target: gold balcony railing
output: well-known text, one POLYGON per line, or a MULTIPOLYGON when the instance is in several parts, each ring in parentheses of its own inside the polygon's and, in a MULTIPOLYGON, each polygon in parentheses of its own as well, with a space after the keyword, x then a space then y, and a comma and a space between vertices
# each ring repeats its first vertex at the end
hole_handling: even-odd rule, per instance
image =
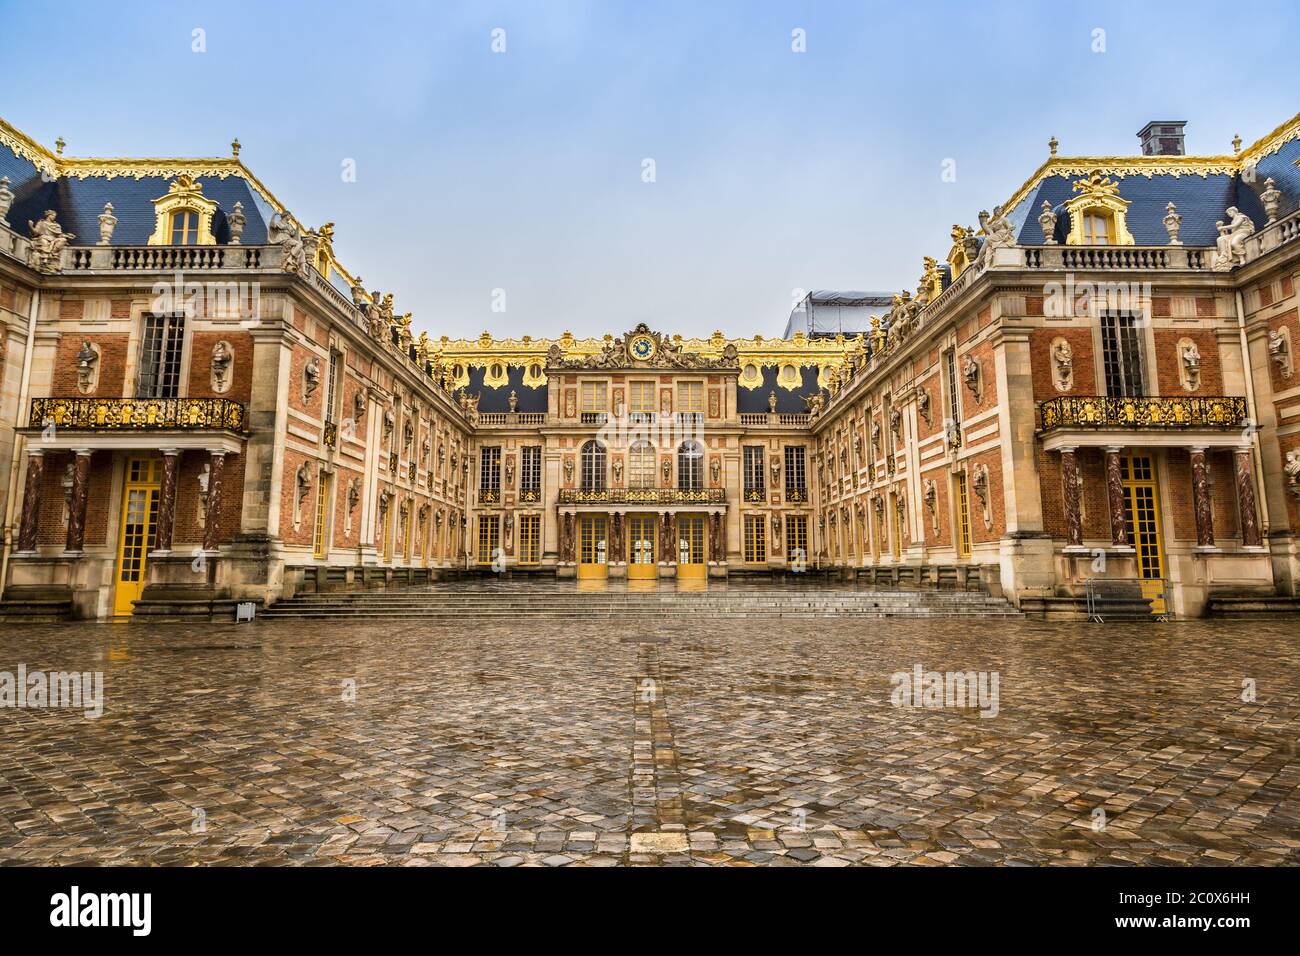
POLYGON ((1244 428, 1247 423, 1247 406, 1245 397, 1208 396, 1204 397, 1190 396, 1153 397, 1063 396, 1040 402, 1040 431, 1045 432, 1059 428, 1174 429, 1205 428, 1244 428))
POLYGON ((326 447, 333 448, 337 446, 338 432, 338 426, 336 422, 326 420, 324 423, 322 432, 323 442, 326 447))
POLYGON ((161 399, 139 398, 52 398, 32 398, 30 422, 31 427, 49 427, 91 430, 132 430, 171 429, 194 430, 214 429, 240 432, 245 429, 246 411, 243 404, 225 398, 177 398, 161 399))
POLYGON ((627 489, 617 488, 597 490, 561 489, 558 495, 558 504, 644 504, 651 505, 720 504, 726 501, 725 488, 687 490, 655 488, 635 488, 627 489))

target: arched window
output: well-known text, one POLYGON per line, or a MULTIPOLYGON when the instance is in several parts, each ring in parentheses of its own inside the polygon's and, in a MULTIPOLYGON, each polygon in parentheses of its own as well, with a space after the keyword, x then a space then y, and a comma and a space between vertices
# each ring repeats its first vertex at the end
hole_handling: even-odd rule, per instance
POLYGON ((655 452, 654 447, 648 440, 642 439, 635 442, 629 450, 629 488, 653 488, 655 484, 655 452))
POLYGON ((678 449, 678 490, 686 491, 703 489, 703 461, 704 453, 703 446, 697 441, 689 440, 682 443, 678 449))
POLYGON ((606 449, 602 443, 592 440, 583 445, 580 454, 580 491, 604 491, 606 487, 606 449))

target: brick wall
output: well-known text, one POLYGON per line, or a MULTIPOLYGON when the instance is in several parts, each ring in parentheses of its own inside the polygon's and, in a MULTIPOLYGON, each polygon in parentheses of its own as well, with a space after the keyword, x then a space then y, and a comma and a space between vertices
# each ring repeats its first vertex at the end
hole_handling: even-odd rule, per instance
POLYGON ((1031 369, 1035 401, 1042 401, 1062 395, 1097 395, 1096 368, 1092 332, 1086 328, 1042 328, 1033 330, 1030 337, 1030 349, 1031 369), (1056 365, 1052 357, 1052 343, 1058 338, 1065 338, 1072 350, 1073 378, 1072 387, 1063 393, 1056 388, 1056 365))
POLYGON ((1155 329, 1154 333, 1155 349, 1154 363, 1160 395, 1174 396, 1190 394, 1183 386, 1181 376, 1182 359, 1178 343, 1184 339, 1194 341, 1201 356, 1200 386, 1194 394, 1209 395, 1223 395, 1223 378, 1219 349, 1215 333, 1210 330, 1176 329, 1155 329))
POLYGON ((958 353, 956 357, 956 371, 961 398, 962 420, 968 420, 979 413, 997 405, 997 381, 992 344, 986 341, 974 347, 958 353), (964 371, 965 355, 969 355, 981 365, 981 393, 979 402, 965 384, 964 371))
MULTIPOLYGON (((82 394, 78 388, 78 357, 83 341, 89 341, 99 348, 97 387, 85 395, 113 398, 120 397, 126 393, 126 371, 129 337, 126 333, 106 333, 97 331, 93 333, 70 332, 63 335, 58 345, 52 377, 52 395, 60 397, 74 397, 82 394)), ((69 306, 68 301, 61 306, 69 306)))

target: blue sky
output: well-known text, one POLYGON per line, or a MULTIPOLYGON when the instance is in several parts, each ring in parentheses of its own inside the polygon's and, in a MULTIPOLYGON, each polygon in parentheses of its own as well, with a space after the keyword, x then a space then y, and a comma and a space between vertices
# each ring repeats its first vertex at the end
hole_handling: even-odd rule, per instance
POLYGON ((397 307, 434 336, 619 333, 638 321, 681 334, 780 335, 796 288, 913 289, 923 255, 946 255, 950 227, 1007 198, 1044 158, 1052 134, 1065 154, 1136 154, 1138 129, 1149 119, 1187 119, 1189 153, 1224 153, 1234 132, 1251 142, 1300 110, 1291 62, 1300 13, 1295 3, 1015 3, 690 2, 338 3, 19 3, 0 4, 0 50, 8 75, 0 115, 48 145, 62 134, 69 155, 225 155, 237 134, 245 162, 304 223, 336 222, 336 253, 372 287, 394 292, 397 307), (505 29, 506 52, 491 52, 493 29, 505 29), (794 29, 806 31, 806 53, 790 50, 794 29), (505 313, 492 312, 493 289, 505 289, 505 313), (945 159, 956 160, 956 182, 940 179, 945 159), (206 53, 192 52, 194 29, 204 30, 206 53), (646 158, 655 161, 655 183, 642 182, 646 158), (342 179, 344 161, 355 160, 356 182, 342 179), (1105 30, 1105 52, 1093 52, 1095 29, 1105 30))

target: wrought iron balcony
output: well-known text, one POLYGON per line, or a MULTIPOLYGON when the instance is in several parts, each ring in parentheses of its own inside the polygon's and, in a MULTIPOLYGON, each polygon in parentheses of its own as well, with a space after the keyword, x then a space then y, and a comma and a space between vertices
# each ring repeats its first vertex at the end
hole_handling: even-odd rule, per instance
POLYGON ((807 488, 802 486, 798 487, 786 486, 784 493, 785 500, 789 503, 806 503, 808 500, 807 488))
POLYGON ((224 430, 240 432, 245 428, 246 410, 243 404, 225 398, 177 398, 161 399, 139 398, 50 398, 32 398, 30 421, 32 427, 52 426, 63 429, 112 431, 177 429, 184 430, 224 430))
POLYGON ((323 442, 326 447, 333 448, 337 446, 338 432, 338 426, 336 422, 326 420, 324 423, 322 431, 323 442))
POLYGON ((1039 403, 1040 433, 1059 428, 1138 429, 1245 428, 1247 423, 1247 406, 1245 397, 1206 396, 1134 397, 1082 396, 1062 396, 1039 403))
POLYGON ((557 502, 562 505, 585 504, 617 504, 676 505, 699 504, 721 504, 726 502, 725 489, 718 488, 689 490, 654 488, 616 488, 599 490, 560 489, 557 502))

